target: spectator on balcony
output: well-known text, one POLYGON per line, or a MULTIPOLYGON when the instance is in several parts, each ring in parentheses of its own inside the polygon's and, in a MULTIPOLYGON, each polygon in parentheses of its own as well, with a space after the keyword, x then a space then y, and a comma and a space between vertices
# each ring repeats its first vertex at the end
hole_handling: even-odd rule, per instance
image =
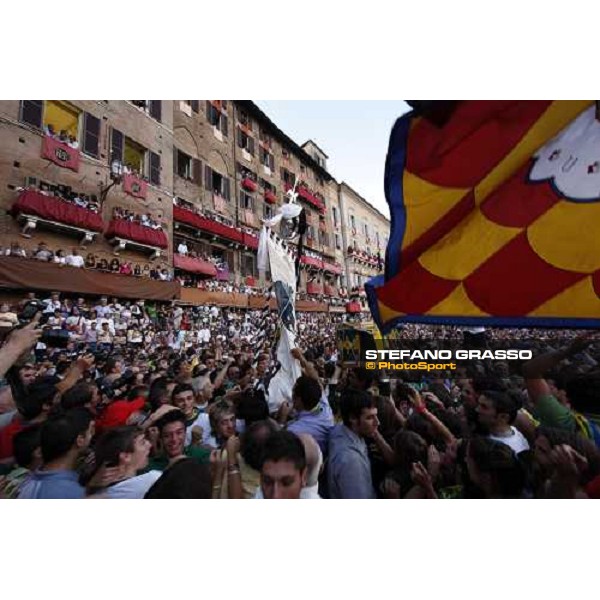
POLYGON ((109 270, 114 273, 119 273, 121 267, 120 262, 117 258, 113 258, 110 264, 109 270))
POLYGON ((101 258, 96 264, 96 269, 97 269, 101 271, 107 271, 109 270, 109 266, 108 262, 106 258, 101 258))
POLYGON ((56 133, 53 125, 51 124, 46 124, 44 127, 44 133, 48 136, 54 138, 56 137, 56 133))
POLYGON ((98 201, 98 199, 96 195, 91 195, 89 200, 88 207, 89 210, 95 213, 99 213, 100 211, 100 205, 98 201))
MULTIPOLYGON (((148 264, 147 264, 143 267, 141 275, 145 277, 150 277, 150 272, 151 274, 150 268, 148 264)), ((138 264, 136 267, 137 270, 137 266, 139 266, 138 264)))
POLYGON ((169 279, 169 274, 167 269, 165 268, 164 268, 160 271, 159 275, 159 279, 162 281, 168 281, 169 279))
POLYGON ((69 136, 66 130, 61 130, 58 137, 59 141, 63 142, 64 143, 68 143, 69 139, 69 136))
POLYGON ((53 255, 51 251, 48 248, 46 242, 40 242, 37 249, 33 251, 32 257, 38 260, 42 261, 47 262, 51 260, 53 255))
POLYGON ((141 276, 142 276, 142 270, 139 264, 136 264, 133 270, 133 275, 138 277, 141 276))
POLYGON ((154 265, 150 271, 149 275, 151 279, 156 280, 160 279, 160 273, 158 269, 157 269, 154 265))
POLYGON ((85 261, 85 267, 88 268, 92 268, 90 269, 96 268, 96 258, 94 254, 90 253, 87 254, 85 261))
POLYGON ((70 135, 69 136, 68 141, 68 145, 73 148, 76 149, 80 148, 79 147, 79 144, 77 140, 74 136, 70 135))
POLYGON ((66 258, 62 249, 58 249, 60 250, 57 250, 52 260, 52 262, 56 264, 65 265, 66 263, 66 258))
POLYGON ((130 263, 128 262, 124 262, 121 266, 119 270, 119 273, 125 275, 132 275, 133 271, 130 263))
POLYGON ((79 253, 77 248, 72 248, 71 254, 66 257, 66 265, 78 268, 83 268, 85 263, 84 259, 79 253))
POLYGON ((13 242, 10 246, 5 252, 5 256, 20 257, 27 258, 27 253, 24 248, 22 248, 18 242, 13 242))
POLYGON ((183 239, 179 244, 177 250, 178 254, 182 255, 184 256, 188 254, 188 248, 186 243, 183 239))

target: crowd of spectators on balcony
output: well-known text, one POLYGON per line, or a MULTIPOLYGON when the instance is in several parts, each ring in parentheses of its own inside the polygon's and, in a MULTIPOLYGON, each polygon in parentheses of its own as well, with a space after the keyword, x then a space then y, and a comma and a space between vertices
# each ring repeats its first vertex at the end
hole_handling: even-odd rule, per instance
POLYGON ((77 149, 79 148, 79 144, 76 137, 70 134, 65 130, 61 130, 57 132, 53 124, 46 124, 44 127, 44 131, 45 135, 63 143, 66 144, 72 148, 77 149))
POLYGON ((61 185, 54 185, 40 180, 37 185, 30 185, 26 187, 17 187, 15 191, 20 192, 31 190, 37 192, 45 196, 52 197, 95 213, 99 213, 101 208, 98 198, 95 194, 86 194, 75 191, 69 186, 61 185))
POLYGON ((141 214, 119 207, 113 207, 112 220, 123 220, 156 230, 162 229, 163 225, 161 222, 155 219, 148 213, 141 214))

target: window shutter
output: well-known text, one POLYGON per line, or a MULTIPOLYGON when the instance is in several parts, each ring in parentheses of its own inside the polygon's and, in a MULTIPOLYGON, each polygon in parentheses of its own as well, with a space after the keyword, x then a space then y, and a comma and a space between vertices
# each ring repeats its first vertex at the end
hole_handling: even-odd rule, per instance
POLYGON ((192 159, 192 166, 193 180, 195 184, 201 185, 202 181, 202 168, 201 161, 197 159, 192 159))
POLYGON ((43 100, 22 100, 21 102, 20 121, 31 125, 37 128, 42 129, 43 100))
POLYGON ((228 135, 228 118, 225 114, 221 114, 221 130, 224 136, 227 137, 228 135))
POLYGON ((156 185, 160 185, 160 156, 152 151, 151 150, 149 154, 150 158, 150 170, 149 179, 151 183, 156 185))
POLYGON ((225 177, 222 178, 223 184, 223 195, 225 199, 229 201, 230 199, 230 182, 229 178, 225 177))
POLYGON ((206 112, 207 118, 209 121, 210 123, 211 106, 210 101, 207 100, 206 103, 206 112))
POLYGON ((251 137, 249 137, 248 140, 248 150, 251 155, 254 156, 255 147, 254 146, 254 139, 251 137))
POLYGON ((199 111, 199 100, 191 100, 191 105, 192 111, 198 113, 199 111))
POLYGON ((237 131, 237 141, 238 147, 243 148, 243 141, 242 134, 243 136, 241 129, 238 128, 237 131))
POLYGON ((150 100, 149 103, 150 104, 149 108, 149 112, 150 116, 160 122, 161 118, 162 100, 150 100))
POLYGON ((111 131, 111 147, 110 162, 116 160, 123 163, 123 148, 124 136, 120 131, 113 128, 111 131))
POLYGON ((221 103, 222 109, 225 110, 227 109, 227 102, 226 100, 222 100, 221 103))
POLYGON ((275 167, 274 158, 273 154, 269 154, 269 165, 272 172, 276 171, 275 170, 275 167))
POLYGON ((285 169, 282 167, 281 166, 280 173, 280 178, 285 181, 285 169))
POLYGON ((178 149, 175 147, 173 147, 173 173, 178 173, 178 149))
POLYGON ((99 149, 100 123, 100 119, 88 113, 84 113, 84 129, 83 152, 91 156, 98 157, 99 149))
POLYGON ((205 189, 211 192, 213 192, 212 185, 212 172, 211 168, 207 165, 205 165, 205 189))

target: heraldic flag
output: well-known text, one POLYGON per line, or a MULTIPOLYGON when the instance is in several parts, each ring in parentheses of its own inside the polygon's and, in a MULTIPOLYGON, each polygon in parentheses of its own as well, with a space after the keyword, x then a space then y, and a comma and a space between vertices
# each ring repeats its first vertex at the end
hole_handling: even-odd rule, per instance
POLYGON ((441 120, 411 112, 397 120, 391 134, 386 167, 385 189, 392 216, 385 275, 371 280, 366 286, 371 309, 378 326, 386 333, 398 322, 451 323, 460 325, 600 327, 600 128, 594 101, 457 101, 441 120))

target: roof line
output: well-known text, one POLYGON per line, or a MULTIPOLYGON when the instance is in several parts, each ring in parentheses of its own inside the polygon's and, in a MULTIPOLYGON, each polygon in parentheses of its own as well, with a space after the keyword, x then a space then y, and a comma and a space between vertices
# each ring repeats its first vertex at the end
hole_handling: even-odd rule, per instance
POLYGON ((367 200, 345 181, 343 181, 339 184, 347 188, 353 193, 365 204, 384 219, 386 222, 390 223, 390 219, 383 214, 383 213, 367 200))
POLYGON ((253 101, 247 100, 235 100, 234 102, 250 113, 256 118, 266 124, 279 139, 284 141, 299 157, 328 181, 335 178, 312 158, 308 153, 277 126, 253 101))
POLYGON ((313 144, 326 159, 329 159, 329 157, 321 147, 311 138, 305 142, 301 145, 302 149, 303 147, 310 143, 313 144))

